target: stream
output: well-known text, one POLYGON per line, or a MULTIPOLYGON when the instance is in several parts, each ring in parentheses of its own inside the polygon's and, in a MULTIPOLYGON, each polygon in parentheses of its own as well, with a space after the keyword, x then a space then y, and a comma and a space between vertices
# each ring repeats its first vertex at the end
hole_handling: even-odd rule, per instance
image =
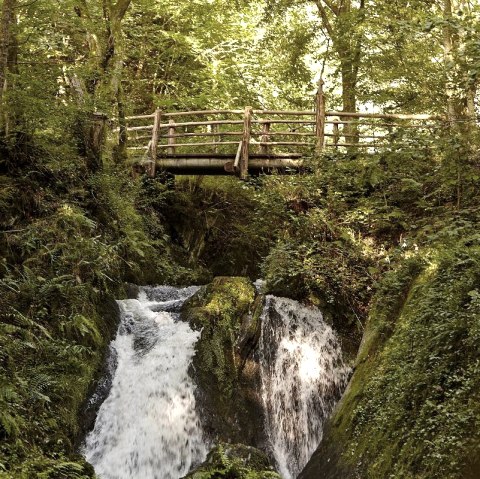
MULTIPOLYGON (((86 436, 83 453, 101 479, 179 479, 204 460, 212 446, 202 430, 200 412, 196 406, 194 382, 188 373, 200 332, 193 331, 187 323, 179 320, 179 311, 184 301, 197 291, 199 287, 176 288, 168 286, 141 287, 137 298, 118 301, 121 312, 120 322, 116 338, 111 342, 109 362, 112 372, 111 389, 99 409, 93 430, 86 436)), ((261 332, 256 355, 261 371, 261 388, 269 453, 282 477, 288 479, 296 478, 320 442, 324 424, 346 385, 349 370, 343 363, 339 343, 333 330, 325 323, 319 310, 288 299, 267 296, 261 320, 261 332)))

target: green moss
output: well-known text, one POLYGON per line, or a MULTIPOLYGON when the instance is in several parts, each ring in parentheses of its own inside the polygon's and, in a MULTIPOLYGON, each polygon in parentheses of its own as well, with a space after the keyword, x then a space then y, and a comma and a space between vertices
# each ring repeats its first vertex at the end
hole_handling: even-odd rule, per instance
POLYGON ((184 479, 219 479, 223 478, 234 479, 280 479, 280 477, 272 468, 266 455, 258 449, 240 444, 220 444, 209 453, 205 462, 193 471, 187 475, 184 479))
POLYGON ((229 397, 233 391, 232 385, 235 380, 238 361, 236 361, 234 348, 236 343, 236 339, 240 332, 243 316, 249 313, 255 298, 255 290, 249 279, 238 277, 217 277, 212 282, 186 303, 183 310, 185 319, 197 330, 202 329, 202 337, 197 346, 197 356, 195 363, 209 374, 213 374, 215 378, 222 396, 229 397))
POLYGON ((393 478, 432 478, 453 479, 478 476, 478 455, 480 451, 480 403, 474 399, 480 396, 480 350, 478 346, 480 337, 480 248, 469 242, 462 244, 423 252, 426 260, 419 255, 406 261, 400 269, 385 277, 371 312, 365 336, 351 383, 336 411, 321 447, 304 478, 310 478, 329 459, 336 465, 326 477, 360 477, 368 479, 393 478))
MULTIPOLYGON (((275 240, 282 225, 286 219, 283 197, 271 188, 249 188, 234 178, 197 176, 195 177, 177 177, 175 187, 167 196, 165 203, 158 208, 169 228, 169 233, 179 251, 183 252, 190 267, 197 269, 200 265, 206 267, 213 276, 222 275, 234 276, 241 275, 255 279, 260 276, 260 265, 275 240)), ((258 182, 267 181, 263 179, 258 182)))
POLYGON ((239 277, 217 277, 184 304, 182 315, 183 319, 189 321, 193 328, 203 331, 197 344, 192 366, 192 373, 200 388, 200 402, 206 410, 206 428, 214 430, 222 440, 255 443, 261 427, 261 415, 258 394, 258 368, 252 356, 259 333, 259 320, 262 304, 261 297, 256 298, 255 288, 249 279, 239 277))

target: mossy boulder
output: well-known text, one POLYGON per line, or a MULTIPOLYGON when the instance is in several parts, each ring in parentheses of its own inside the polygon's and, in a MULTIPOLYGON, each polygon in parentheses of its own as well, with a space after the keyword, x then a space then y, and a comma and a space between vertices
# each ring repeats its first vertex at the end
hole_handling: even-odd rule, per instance
POLYGON ((184 304, 181 317, 196 330, 202 331, 190 369, 190 373, 198 386, 197 393, 197 400, 202 413, 204 427, 208 435, 217 440, 228 442, 241 442, 253 445, 262 444, 264 439, 263 426, 263 410, 259 394, 260 388, 259 366, 255 356, 255 352, 260 333, 260 318, 263 302, 262 296, 257 295, 254 287, 250 280, 242 277, 217 277, 208 285, 202 288, 184 304))
POLYGON ((206 461, 187 475, 184 479, 218 479, 222 478, 235 479, 281 479, 279 475, 275 472, 269 461, 268 457, 261 451, 255 448, 239 444, 220 444, 213 449, 208 455, 206 461))

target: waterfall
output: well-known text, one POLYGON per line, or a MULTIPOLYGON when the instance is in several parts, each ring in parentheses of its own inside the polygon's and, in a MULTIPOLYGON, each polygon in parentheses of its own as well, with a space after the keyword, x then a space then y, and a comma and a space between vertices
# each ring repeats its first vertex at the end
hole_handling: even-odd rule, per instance
POLYGON ((268 296, 263 314, 259 349, 262 383, 262 397, 265 409, 267 436, 280 473, 284 479, 292 479, 297 477, 321 441, 323 426, 346 385, 349 369, 344 365, 338 340, 332 328, 324 322, 320 311, 312 307, 307 307, 293 300, 268 296))
POLYGON ((83 453, 101 479, 177 479, 187 473, 191 467, 205 459, 207 451, 199 421, 195 408, 194 385, 188 374, 188 370, 199 334, 191 329, 187 323, 178 321, 178 309, 198 288, 147 287, 141 288, 137 299, 118 301, 121 311, 121 320, 117 335, 111 346, 112 353, 115 357, 116 366, 109 395, 100 407, 94 428, 86 439, 83 453))

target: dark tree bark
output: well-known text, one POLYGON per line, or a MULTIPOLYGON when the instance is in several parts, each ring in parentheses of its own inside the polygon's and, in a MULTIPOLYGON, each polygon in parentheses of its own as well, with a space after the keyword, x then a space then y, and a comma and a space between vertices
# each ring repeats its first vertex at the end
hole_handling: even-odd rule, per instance
POLYGON ((10 120, 8 110, 4 104, 4 98, 7 88, 12 88, 8 83, 9 73, 15 73, 17 70, 18 44, 16 33, 16 28, 17 24, 16 17, 17 0, 3 0, 0 23, 0 111, 2 111, 0 122, 0 127, 4 134, 8 134, 11 118, 10 120))

